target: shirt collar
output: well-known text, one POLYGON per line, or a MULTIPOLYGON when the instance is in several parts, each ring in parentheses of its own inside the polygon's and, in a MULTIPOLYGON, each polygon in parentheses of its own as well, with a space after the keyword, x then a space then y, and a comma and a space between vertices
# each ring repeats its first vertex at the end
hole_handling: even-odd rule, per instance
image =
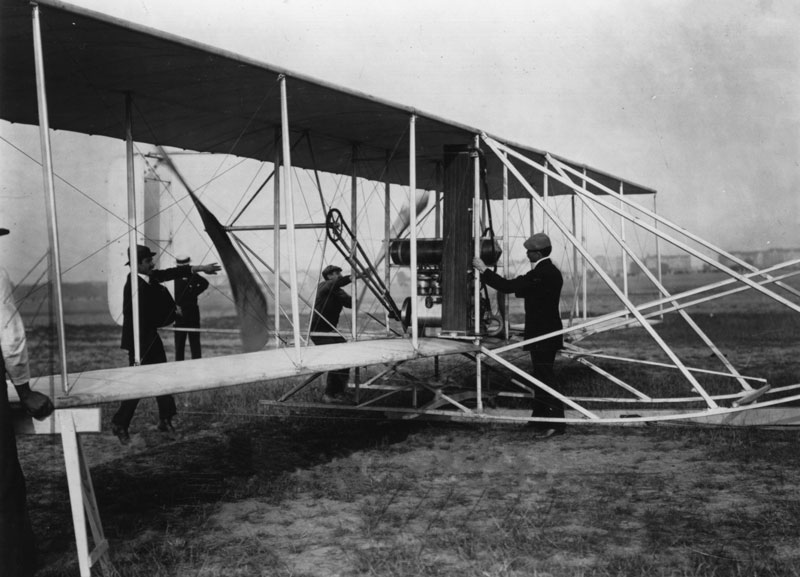
POLYGON ((536 267, 541 263, 546 260, 550 261, 550 257, 548 256, 544 257, 543 257, 534 263, 533 262, 533 266, 531 270, 535 270, 536 267))

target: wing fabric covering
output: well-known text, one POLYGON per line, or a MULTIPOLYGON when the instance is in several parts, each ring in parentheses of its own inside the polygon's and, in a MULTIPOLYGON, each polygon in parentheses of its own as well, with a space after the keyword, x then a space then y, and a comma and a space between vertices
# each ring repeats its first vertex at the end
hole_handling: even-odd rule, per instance
POLYGON ((240 334, 245 352, 253 352, 261 350, 267 342, 269 330, 267 314, 268 306, 266 298, 255 279, 231 241, 223 226, 198 198, 176 167, 168 153, 159 145, 159 152, 171 171, 175 174, 189 194, 197 209, 205 228, 217 251, 230 283, 240 326, 240 334))
MULTIPOLYGON (((445 145, 469 145, 482 130, 425 113, 414 106, 393 103, 215 47, 74 5, 64 0, 37 0, 46 30, 41 39, 46 67, 50 128, 118 138, 124 137, 123 94, 132 94, 137 118, 148 120, 134 123, 134 141, 197 151, 221 153, 271 162, 275 154, 269 143, 282 123, 281 108, 273 97, 277 79, 285 75, 294 137, 305 134, 315 143, 313 147, 299 147, 292 152, 292 166, 372 180, 380 173, 385 181, 402 186, 409 186, 409 150, 397 144, 406 141, 410 118, 415 117, 417 178, 434 178, 445 145), (354 143, 360 148, 357 163, 342 163, 342 158, 351 156, 354 143), (387 154, 391 154, 392 161, 387 168, 387 154)), ((37 125, 38 116, 30 0, 0 0, 0 117, 10 122, 37 125)), ((500 200, 506 187, 509 198, 529 198, 529 192, 514 178, 503 184, 501 161, 492 154, 486 156, 489 198, 500 200)), ((624 181, 624 195, 656 192, 650 189, 580 164, 557 157, 579 171, 586 169, 588 178, 616 191, 624 181)), ((517 168, 541 196, 545 178, 539 170, 514 162, 517 168)), ((515 143, 494 136, 541 165, 548 161, 546 152, 515 143)), ((556 179, 548 179, 548 195, 573 194, 573 190, 556 179)), ((589 193, 604 194, 603 190, 587 182, 589 193)))
POLYGON ((197 209, 206 230, 218 253, 229 279, 240 324, 240 334, 245 352, 254 352, 262 349, 268 340, 267 301, 257 282, 234 246, 224 228, 216 218, 191 191, 188 191, 197 209))

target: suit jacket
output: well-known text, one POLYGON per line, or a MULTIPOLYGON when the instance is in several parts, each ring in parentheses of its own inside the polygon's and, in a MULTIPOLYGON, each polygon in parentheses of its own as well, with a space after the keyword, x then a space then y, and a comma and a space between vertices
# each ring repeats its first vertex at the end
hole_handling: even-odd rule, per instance
POLYGON ((208 288, 209 284, 208 280, 195 272, 187 277, 181 277, 174 280, 174 296, 176 306, 181 307, 182 315, 176 318, 175 325, 186 327, 198 327, 200 321, 199 308, 197 302, 198 296, 208 288))
POLYGON ((349 274, 338 278, 324 281, 318 285, 311 325, 311 332, 333 332, 338 323, 342 308, 352 308, 352 298, 341 289, 352 281, 349 274))
MULTIPOLYGON (((191 274, 191 265, 183 265, 168 269, 151 271, 149 282, 138 276, 138 292, 140 327, 140 347, 143 365, 146 361, 155 362, 162 362, 166 360, 166 355, 160 338, 156 329, 164 324, 163 312, 157 304, 160 297, 157 293, 160 289, 157 285, 162 282, 175 279, 181 276, 187 276, 191 274)), ((120 347, 129 351, 134 351, 132 302, 131 289, 131 277, 129 273, 123 292, 123 321, 121 343, 120 347)))
MULTIPOLYGON (((502 293, 513 293, 524 300, 525 312, 525 323, 524 338, 528 339, 562 329, 563 327, 560 316, 559 303, 563 280, 561 273, 548 257, 540 261, 535 268, 524 275, 511 279, 506 279, 487 269, 482 275, 483 282, 502 293)), ((526 346, 524 350, 549 349, 560 349, 563 345, 563 339, 560 335, 526 346)))

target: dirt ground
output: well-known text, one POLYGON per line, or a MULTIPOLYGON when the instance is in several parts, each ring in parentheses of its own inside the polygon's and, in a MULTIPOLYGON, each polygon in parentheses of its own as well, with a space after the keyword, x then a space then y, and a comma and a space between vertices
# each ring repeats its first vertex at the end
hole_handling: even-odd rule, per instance
MULTIPOLYGON (((323 577, 361 575, 765 575, 796 574, 800 561, 798 538, 800 461, 797 432, 729 431, 667 427, 571 428, 566 436, 537 441, 521 426, 471 426, 320 419, 301 422, 266 419, 219 426, 200 415, 187 414, 177 434, 161 434, 139 418, 133 444, 124 448, 109 434, 85 436, 84 445, 116 571, 121 575, 283 575, 323 577)), ((41 537, 44 565, 39 575, 74 575, 77 571, 60 448, 36 436, 22 439, 35 530, 41 537)))
MULTIPOLYGON (((800 431, 703 428, 665 425, 641 427, 575 426, 564 436, 535 441, 524 427, 360 420, 329 412, 292 418, 264 414, 252 397, 212 407, 181 396, 176 433, 159 433, 155 428, 155 401, 143 400, 132 425, 133 443, 125 448, 107 430, 114 407, 104 407, 104 433, 83 435, 84 452, 89 463, 115 576, 279 576, 284 577, 393 576, 525 577, 532 576, 800 576, 800 431)), ((78 573, 62 452, 58 438, 26 436, 19 439, 33 522, 42 555, 41 577, 67 577, 78 573)), ((800 366, 796 353, 797 319, 747 309, 727 314, 709 312, 697 318, 726 355, 743 373, 765 376, 775 387, 797 383, 800 366)), ((118 329, 87 327, 70 334, 70 345, 80 350, 81 368, 91 368, 117 347, 118 329)), ((691 365, 702 365, 710 357, 677 326, 666 323, 659 329, 691 365)), ((638 330, 615 333, 604 351, 656 358, 638 330)), ((581 376, 563 364, 558 370, 566 380, 581 376)))

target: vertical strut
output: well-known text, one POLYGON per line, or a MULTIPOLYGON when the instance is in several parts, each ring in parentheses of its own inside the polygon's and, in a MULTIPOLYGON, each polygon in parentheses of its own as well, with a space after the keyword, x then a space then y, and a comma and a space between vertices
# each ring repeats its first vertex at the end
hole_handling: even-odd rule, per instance
POLYGON ((49 265, 50 277, 55 289, 55 303, 57 322, 61 383, 63 392, 68 395, 69 391, 66 357, 66 346, 64 326, 63 299, 61 276, 60 254, 55 196, 55 189, 53 172, 49 125, 49 116, 45 83, 44 62, 41 32, 41 25, 38 6, 33 4, 32 11, 36 78, 43 176, 46 196, 45 204, 48 218, 49 254, 49 265))
POLYGON ((415 200, 416 194, 416 114, 411 114, 409 120, 409 200, 410 222, 409 226, 411 252, 410 257, 411 316, 412 346, 415 350, 419 348, 418 309, 416 294, 417 284, 417 213, 415 200))
POLYGON ((301 345, 298 296, 297 263, 295 245, 295 232, 294 205, 291 171, 291 148, 289 138, 288 104, 285 75, 280 75, 281 109, 282 142, 283 154, 282 158, 283 176, 280 183, 286 200, 288 245, 291 291, 291 300, 294 342, 298 356, 301 352, 301 345))
POLYGON ((281 161, 281 149, 278 145, 278 139, 276 134, 274 162, 274 198, 273 219, 274 225, 273 234, 274 290, 273 319, 274 326, 275 348, 279 348, 281 343, 279 336, 280 332, 281 318, 281 305, 280 298, 281 292, 280 282, 281 260, 280 248, 281 246, 281 233, 280 229, 281 217, 281 176, 279 168, 281 161))

